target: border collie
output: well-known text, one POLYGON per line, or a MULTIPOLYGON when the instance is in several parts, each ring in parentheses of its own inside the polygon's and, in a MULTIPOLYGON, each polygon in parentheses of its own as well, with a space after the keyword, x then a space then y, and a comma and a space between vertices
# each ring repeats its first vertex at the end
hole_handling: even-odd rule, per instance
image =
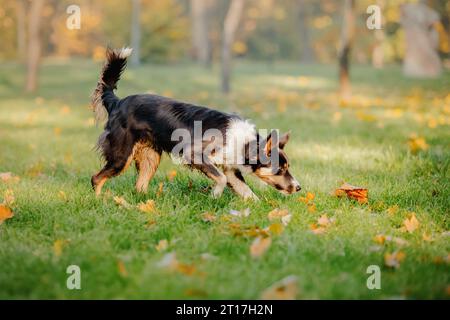
POLYGON ((131 95, 119 100, 114 92, 131 52, 132 48, 107 49, 105 63, 91 101, 97 120, 107 120, 104 130, 98 141, 98 147, 106 163, 102 169, 92 177, 91 182, 97 196, 107 180, 122 173, 134 160, 138 173, 136 188, 138 192, 146 192, 150 181, 158 167, 163 151, 181 159, 184 164, 200 171, 215 182, 213 189, 213 197, 220 197, 227 184, 242 198, 257 200, 256 196, 245 182, 243 174, 253 174, 264 182, 274 187, 284 194, 291 194, 300 191, 300 185, 289 171, 289 161, 283 150, 289 139, 289 133, 278 137, 276 129, 265 137, 257 133, 254 125, 238 116, 152 94, 131 95), (183 136, 183 132, 195 137, 192 141, 180 143, 174 136, 183 136), (221 134, 209 137, 211 131, 221 134), (173 153, 181 147, 181 151, 173 153))

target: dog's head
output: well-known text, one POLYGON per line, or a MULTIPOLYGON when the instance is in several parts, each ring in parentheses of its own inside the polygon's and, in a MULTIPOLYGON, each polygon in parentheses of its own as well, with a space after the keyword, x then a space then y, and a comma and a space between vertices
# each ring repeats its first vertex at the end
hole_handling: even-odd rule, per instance
POLYGON ((289 161, 284 149, 289 139, 290 135, 289 132, 278 138, 276 132, 274 131, 267 136, 267 138, 260 144, 264 151, 263 158, 264 156, 265 161, 258 160, 258 165, 253 168, 254 174, 264 182, 272 186, 285 195, 292 194, 301 190, 300 184, 292 175, 289 170, 289 161))

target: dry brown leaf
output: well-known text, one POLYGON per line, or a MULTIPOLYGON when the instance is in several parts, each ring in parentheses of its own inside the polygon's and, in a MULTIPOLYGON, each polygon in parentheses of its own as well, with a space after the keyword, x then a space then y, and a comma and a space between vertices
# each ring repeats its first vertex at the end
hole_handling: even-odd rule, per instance
POLYGON ((208 212, 206 212, 201 215, 203 221, 206 222, 213 222, 215 221, 217 217, 213 214, 208 212))
POLYGON ((160 252, 165 251, 168 247, 168 241, 165 239, 163 239, 158 242, 158 243, 155 247, 158 252, 160 252))
POLYGON ((337 189, 334 191, 335 196, 340 197, 347 195, 348 198, 353 199, 358 201, 359 203, 364 204, 368 202, 368 189, 361 187, 354 186, 347 183, 345 183, 337 189))
POLYGON ((394 268, 398 268, 400 267, 400 263, 404 260, 406 256, 404 252, 400 251, 396 251, 392 253, 386 253, 384 256, 385 265, 388 267, 394 268))
POLYGON ((296 276, 289 276, 275 283, 265 290, 263 292, 261 295, 261 299, 266 300, 292 300, 296 299, 298 292, 298 280, 296 276))
POLYGON ((416 217, 414 213, 412 213, 410 217, 410 218, 405 219, 403 223, 404 227, 407 232, 412 233, 417 229, 418 229, 420 224, 416 217))
POLYGON ((11 218, 15 215, 14 214, 10 208, 5 205, 1 204, 0 205, 0 224, 1 224, 6 220, 11 218))
POLYGON ((143 212, 146 213, 150 213, 155 212, 155 204, 154 200, 149 199, 144 203, 139 203, 138 205, 138 209, 143 212))
POLYGON ((268 213, 268 219, 271 221, 275 219, 280 219, 285 216, 289 215, 289 211, 286 209, 281 209, 277 208, 268 213))
POLYGON ((272 242, 271 238, 269 237, 257 237, 252 243, 250 247, 250 255, 254 258, 258 258, 262 256, 269 248, 272 242))
POLYGON ((118 196, 114 196, 113 199, 114 201, 117 205, 128 209, 129 208, 132 206, 122 197, 118 196))

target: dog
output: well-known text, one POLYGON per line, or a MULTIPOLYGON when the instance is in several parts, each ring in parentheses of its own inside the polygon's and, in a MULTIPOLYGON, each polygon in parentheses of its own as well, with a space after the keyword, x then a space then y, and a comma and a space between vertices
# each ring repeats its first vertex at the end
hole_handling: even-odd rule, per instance
POLYGON ((168 153, 181 158, 186 165, 201 172, 214 181, 213 196, 219 198, 228 184, 241 198, 259 200, 245 182, 243 174, 253 174, 265 183, 271 185, 285 195, 292 194, 301 190, 300 184, 289 171, 289 162, 284 148, 289 139, 289 133, 278 137, 273 130, 266 138, 257 133, 254 125, 238 116, 152 94, 131 95, 119 100, 114 92, 127 63, 127 59, 132 53, 132 48, 112 49, 106 50, 106 60, 96 87, 91 97, 91 103, 98 121, 107 120, 103 131, 96 145, 105 161, 104 167, 96 174, 92 176, 91 182, 96 195, 100 195, 103 186, 107 180, 122 173, 135 161, 137 172, 136 191, 146 193, 149 182, 157 170, 163 152, 168 153), (173 136, 178 130, 190 135, 198 129, 197 123, 201 125, 200 132, 202 138, 182 144, 184 149, 178 154, 174 154, 173 150, 182 145, 173 136), (221 139, 208 139, 203 136, 211 130, 222 135, 221 139), (194 151, 196 142, 201 154, 200 161, 192 161, 192 157, 198 157, 199 153, 194 151), (204 154, 208 148, 209 154, 204 154))

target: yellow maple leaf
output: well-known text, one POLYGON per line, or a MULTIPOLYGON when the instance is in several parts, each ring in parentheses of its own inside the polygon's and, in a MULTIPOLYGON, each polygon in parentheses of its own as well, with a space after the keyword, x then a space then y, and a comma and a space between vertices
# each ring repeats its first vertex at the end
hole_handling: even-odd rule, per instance
POLYGON ((160 252, 165 251, 168 247, 168 241, 165 239, 163 239, 158 242, 158 243, 155 247, 158 252, 160 252))
POLYGON ((252 243, 250 247, 250 255, 254 258, 258 258, 262 256, 269 248, 271 244, 272 241, 270 237, 257 237, 252 243))
POLYGON ((14 214, 10 208, 5 205, 1 204, 0 205, 0 224, 1 224, 6 220, 11 218, 15 215, 14 214))
POLYGON ((386 236, 381 234, 377 234, 379 235, 376 235, 373 239, 375 242, 381 245, 383 245, 384 244, 386 240, 386 236))
POLYGON ((155 211, 155 204, 154 200, 149 199, 144 203, 139 203, 138 205, 138 209, 143 212, 146 213, 151 213, 155 211))
POLYGON ((315 196, 313 193, 309 192, 307 192, 306 197, 309 201, 310 201, 314 200, 315 196))
POLYGON ((417 134, 412 134, 409 139, 408 141, 408 145, 410 150, 412 154, 416 154, 420 151, 424 151, 428 150, 429 146, 426 142, 425 138, 417 136, 417 134))
POLYGON ((284 229, 284 227, 282 223, 272 223, 268 228, 268 232, 273 235, 279 235, 283 233, 284 229))
POLYGON ((408 220, 408 218, 403 221, 404 226, 407 232, 408 231, 410 233, 414 232, 417 228, 418 229, 420 224, 416 217, 414 213, 413 212, 408 220))
POLYGON ((266 300, 292 300, 296 299, 298 292, 298 280, 296 276, 291 275, 275 283, 261 293, 261 299, 266 300))

